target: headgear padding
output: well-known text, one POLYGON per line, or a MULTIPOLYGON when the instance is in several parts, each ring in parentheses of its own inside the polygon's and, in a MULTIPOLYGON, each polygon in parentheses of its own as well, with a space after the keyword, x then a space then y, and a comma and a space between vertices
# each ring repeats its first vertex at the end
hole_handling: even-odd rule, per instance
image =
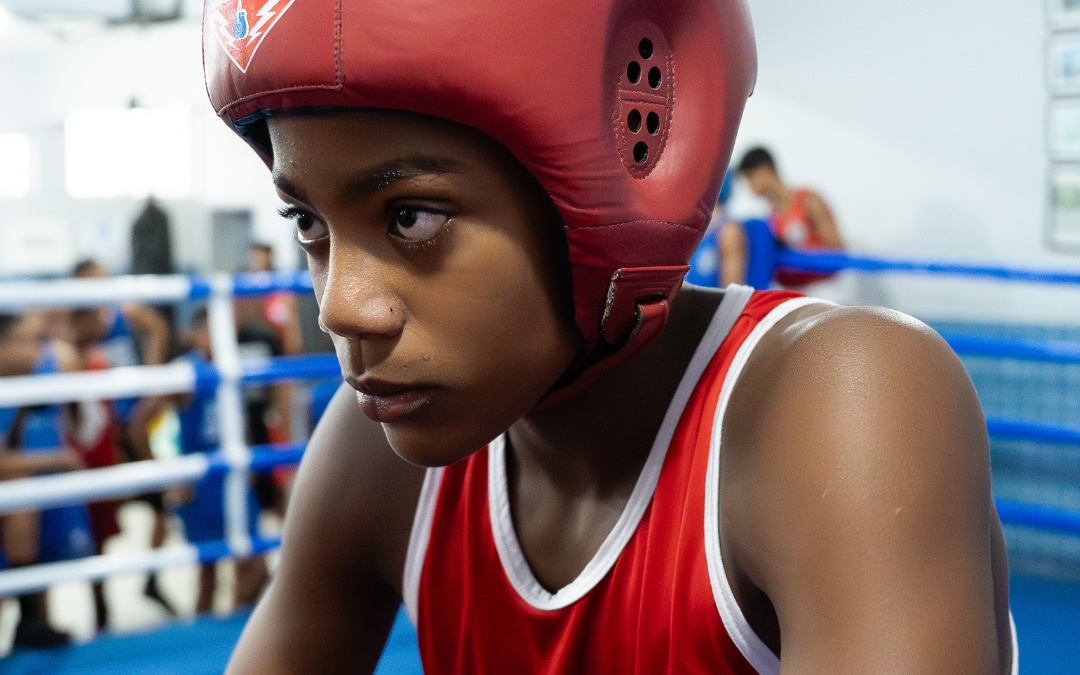
POLYGON ((577 326, 588 342, 621 345, 619 351, 634 352, 659 335, 719 192, 743 108, 755 80, 756 57, 749 15, 741 0, 208 0, 204 21, 204 58, 208 92, 216 111, 270 163, 265 117, 279 111, 328 107, 402 110, 441 117, 475 128, 506 147, 539 181, 561 214, 567 239, 577 326))

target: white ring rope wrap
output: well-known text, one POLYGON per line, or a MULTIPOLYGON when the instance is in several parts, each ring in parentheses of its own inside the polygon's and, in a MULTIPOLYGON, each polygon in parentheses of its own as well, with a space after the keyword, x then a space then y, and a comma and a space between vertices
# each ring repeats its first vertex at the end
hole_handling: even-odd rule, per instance
POLYGON ((216 392, 219 437, 222 453, 230 465, 224 484, 224 511, 225 537, 231 551, 242 557, 250 553, 253 546, 248 528, 248 496, 251 453, 245 442, 244 404, 240 387, 242 372, 238 343, 233 302, 233 280, 229 275, 220 274, 213 277, 211 298, 208 304, 209 325, 214 365, 220 377, 216 392))
POLYGON ((0 378, 0 408, 63 403, 74 401, 128 398, 152 395, 162 395, 193 392, 196 384, 196 371, 190 362, 178 362, 166 365, 118 367, 100 371, 22 376, 0 378))
POLYGON ((24 510, 34 510, 130 496, 136 494, 155 491, 175 484, 195 482, 206 476, 211 460, 204 454, 198 453, 173 459, 143 461, 90 470, 5 481, 0 489, 0 514, 24 510))
POLYGON ((93 279, 67 279, 0 283, 0 311, 15 311, 33 308, 58 307, 93 307, 135 301, 158 304, 187 300, 190 296, 192 285, 190 278, 184 275, 138 275, 93 279))

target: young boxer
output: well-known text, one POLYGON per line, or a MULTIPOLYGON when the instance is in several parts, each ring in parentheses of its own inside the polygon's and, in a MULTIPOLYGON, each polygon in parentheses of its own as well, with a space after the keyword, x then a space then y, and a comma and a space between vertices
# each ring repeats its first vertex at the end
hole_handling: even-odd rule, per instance
POLYGON ((1004 548, 990 493, 986 431, 976 395, 958 359, 932 331, 908 317, 884 310, 835 308, 788 292, 712 291, 680 283, 717 196, 756 65, 747 8, 738 0, 443 0, 313 0, 291 3, 226 0, 207 4, 204 38, 208 91, 216 110, 267 162, 312 271, 322 327, 333 336, 346 381, 311 439, 288 516, 279 573, 246 629, 229 667, 230 674, 372 672, 401 602, 416 625, 425 673, 1015 673, 1004 548))

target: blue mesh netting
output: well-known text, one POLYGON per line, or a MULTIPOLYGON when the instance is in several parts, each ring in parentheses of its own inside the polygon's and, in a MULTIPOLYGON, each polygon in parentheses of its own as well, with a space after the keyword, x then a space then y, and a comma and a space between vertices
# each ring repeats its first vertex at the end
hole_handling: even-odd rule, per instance
MULTIPOLYGON (((980 357, 962 357, 987 415, 1057 423, 1080 423, 1080 365, 1061 364, 980 357)), ((1080 446, 1075 446, 990 438, 994 492, 996 496, 1080 511, 1080 446)), ((1006 526, 1005 531, 1012 572, 1061 578, 1080 579, 1080 536, 1006 526)), ((932 325, 938 330, 987 337, 1038 340, 1061 340, 1080 343, 1080 328, 1012 325, 991 325, 937 322, 932 325)))

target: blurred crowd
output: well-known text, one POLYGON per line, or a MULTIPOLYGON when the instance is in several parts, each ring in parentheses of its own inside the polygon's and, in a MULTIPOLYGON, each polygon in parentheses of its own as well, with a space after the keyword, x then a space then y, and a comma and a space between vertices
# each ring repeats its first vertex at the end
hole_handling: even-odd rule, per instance
MULTIPOLYGON (((215 395, 198 392, 189 395, 157 396, 118 400, 88 400, 65 404, 0 409, 0 481, 217 450, 219 443, 215 395)), ((178 359, 209 363, 214 357, 206 307, 151 307, 137 302, 73 310, 55 309, 0 315, 0 377, 99 370, 123 366, 163 364, 178 359)), ((121 532, 117 517, 120 501, 103 502, 0 515, 0 570, 101 554, 108 539, 121 532)), ((154 515, 150 546, 160 548, 169 530, 181 527, 189 542, 224 541, 223 476, 191 485, 133 497, 149 506, 154 515)), ((235 300, 234 311, 242 360, 296 354, 304 350, 298 298, 282 291, 262 297, 235 300)), ((312 425, 311 387, 285 383, 245 388, 247 444, 256 445, 306 439, 312 425)), ((44 592, 19 596, 19 619, 14 638, 17 647, 49 647, 67 644, 72 638, 50 624, 44 592)), ((256 534, 260 515, 278 523, 284 516, 294 471, 278 470, 269 475, 253 475, 248 508, 251 532, 256 534)), ((254 602, 269 579, 266 561, 258 556, 235 562, 234 607, 254 602)), ((216 584, 215 565, 203 564, 199 572, 197 612, 211 610, 216 584)), ((273 249, 257 244, 250 249, 250 271, 274 270, 273 249)), ((159 586, 157 574, 149 574, 142 592, 172 615, 177 612, 159 586)), ((97 625, 101 630, 109 625, 110 608, 100 580, 93 584, 97 625)), ((111 272, 95 260, 84 260, 73 268, 74 278, 106 278, 111 272)), ((156 206, 150 205, 135 227, 153 230, 156 206)), ((322 385, 323 397, 336 386, 328 381, 322 385)), ((161 249, 150 245, 144 258, 161 249)))

